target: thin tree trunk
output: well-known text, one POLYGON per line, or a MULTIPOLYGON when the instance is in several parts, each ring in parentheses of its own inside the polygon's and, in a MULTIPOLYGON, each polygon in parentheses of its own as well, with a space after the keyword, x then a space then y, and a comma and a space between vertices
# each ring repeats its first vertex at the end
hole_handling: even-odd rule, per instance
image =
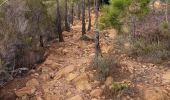
POLYGON ((100 40, 99 33, 98 22, 99 12, 99 8, 98 10, 99 6, 99 0, 94 1, 96 2, 95 11, 96 15, 95 24, 95 29, 96 33, 95 31, 96 35, 95 44, 95 49, 96 53, 95 51, 97 57, 100 56, 102 56, 101 52, 100 43, 99 38, 100 40))
POLYGON ((92 30, 91 29, 91 15, 90 4, 90 0, 88 0, 88 14, 89 20, 88 27, 88 31, 92 30))
POLYGON ((74 18, 74 3, 72 3, 71 6, 71 23, 73 26, 74 18))
POLYGON ((78 18, 80 21, 81 15, 81 1, 79 1, 78 4, 78 18))
POLYGON ((86 35, 86 29, 85 16, 85 0, 82 0, 82 37, 85 33, 86 35))
POLYGON ((96 8, 96 0, 92 1, 94 2, 94 12, 96 8))
POLYGON ((167 24, 168 22, 168 0, 166 0, 166 9, 165 14, 167 24))
POLYGON ((39 39, 40 47, 44 47, 43 36, 40 31, 41 30, 39 25, 40 21, 40 16, 39 15, 41 14, 38 14, 37 18, 37 22, 39 33, 40 34, 39 39))
POLYGON ((66 0, 65 1, 65 30, 69 32, 70 31, 70 27, 68 21, 68 3, 67 5, 68 1, 66 0))
POLYGON ((43 38, 42 34, 41 36, 40 34, 40 47, 44 47, 43 38))
POLYGON ((62 34, 61 21, 60 8, 59 4, 59 0, 56 0, 57 6, 57 11, 56 24, 57 30, 59 37, 59 42, 64 42, 63 35, 62 34))

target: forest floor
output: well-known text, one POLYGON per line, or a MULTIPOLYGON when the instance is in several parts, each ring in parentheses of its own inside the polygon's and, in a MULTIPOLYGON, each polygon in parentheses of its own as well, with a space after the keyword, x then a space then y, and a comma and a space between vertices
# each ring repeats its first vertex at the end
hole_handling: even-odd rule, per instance
MULTIPOLYGON (((53 42, 50 47, 47 51, 48 56, 45 61, 41 64, 36 66, 36 68, 30 71, 26 76, 18 78, 8 84, 0 90, 1 95, 6 95, 5 100, 14 100, 9 98, 15 94, 17 95, 17 100, 144 100, 170 100, 170 68, 161 65, 157 65, 150 63, 142 63, 135 60, 125 55, 120 56, 119 65, 120 67, 113 68, 113 74, 107 77, 105 82, 100 82, 95 79, 95 74, 96 70, 91 68, 91 62, 94 56, 94 49, 95 43, 92 41, 84 41, 80 39, 81 35, 81 21, 75 21, 76 24, 72 26, 71 32, 64 32, 64 36, 65 42, 61 43, 53 42), (111 88, 110 87, 113 82, 123 82, 128 83, 128 88, 117 93, 115 98, 114 93, 110 92, 111 88)), ((115 29, 108 29, 101 32, 101 46, 103 54, 107 54, 110 49, 114 49, 112 42, 116 34, 115 29)), ((91 31, 87 33, 93 36, 95 32, 91 31)))

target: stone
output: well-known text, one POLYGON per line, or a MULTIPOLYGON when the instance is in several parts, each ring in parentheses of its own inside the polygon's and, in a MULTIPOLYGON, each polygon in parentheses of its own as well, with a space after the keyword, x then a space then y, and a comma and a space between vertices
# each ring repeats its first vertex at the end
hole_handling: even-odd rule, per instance
POLYGON ((89 79, 88 74, 84 73, 82 73, 82 74, 75 78, 73 81, 76 86, 77 89, 80 90, 91 90, 92 89, 91 84, 90 85, 88 81, 89 79))
POLYGON ((21 97, 25 95, 30 95, 35 93, 36 89, 35 87, 31 86, 27 87, 25 87, 20 89, 16 91, 15 90, 15 94, 19 97, 21 97))
POLYGON ((75 67, 72 65, 68 65, 70 66, 67 66, 59 71, 57 73, 54 78, 56 80, 60 79, 63 75, 66 75, 70 73, 75 70, 75 67))
POLYGON ((159 88, 148 88, 144 90, 144 100, 167 100, 167 95, 159 88))
POLYGON ((26 83, 27 88, 28 87, 31 86, 38 86, 39 84, 38 80, 34 78, 30 80, 26 83))
POLYGON ((105 84, 106 86, 110 86, 113 82, 113 78, 110 76, 106 78, 105 84))
POLYGON ((67 49, 63 49, 62 53, 65 55, 69 52, 67 49))
POLYGON ((67 76, 66 80, 69 81, 71 81, 77 77, 79 75, 71 73, 67 76))
POLYGON ((48 94, 45 94, 44 98, 45 96, 45 100, 60 100, 60 97, 56 96, 58 95, 52 94, 46 93, 48 94))
POLYGON ((102 95, 103 91, 102 89, 95 89, 91 91, 90 94, 92 97, 100 97, 102 95))
POLYGON ((73 71, 74 71, 75 67, 72 65, 70 65, 61 70, 63 72, 61 73, 65 75, 70 73, 73 71))
POLYGON ((92 88, 91 83, 90 85, 88 81, 80 81, 75 83, 77 89, 80 90, 91 90, 92 88))
POLYGON ((77 95, 68 99, 66 100, 83 100, 83 98, 79 95, 77 95))
POLYGON ((89 79, 88 74, 84 73, 82 73, 82 74, 78 76, 78 77, 73 80, 74 82, 83 81, 88 81, 89 79))
POLYGON ((40 79, 44 81, 48 81, 50 79, 50 75, 48 74, 41 74, 40 77, 40 79))
POLYGON ((55 69, 59 70, 57 69, 63 65, 56 63, 54 63, 49 67, 53 70, 57 70, 55 69))
POLYGON ((99 99, 93 98, 90 100, 97 100, 99 99))
POLYGON ((41 72, 45 74, 53 71, 52 70, 52 69, 48 67, 42 67, 41 70, 41 72))
POLYGON ((44 99, 40 96, 38 96, 37 95, 36 100, 42 100, 44 99))
POLYGON ((170 83, 170 71, 166 72, 164 75, 163 73, 162 79, 163 83, 170 83))
POLYGON ((49 65, 53 63, 53 61, 48 59, 46 59, 44 63, 44 64, 49 65))
POLYGON ((30 100, 28 96, 26 95, 25 95, 20 98, 23 100, 30 100))

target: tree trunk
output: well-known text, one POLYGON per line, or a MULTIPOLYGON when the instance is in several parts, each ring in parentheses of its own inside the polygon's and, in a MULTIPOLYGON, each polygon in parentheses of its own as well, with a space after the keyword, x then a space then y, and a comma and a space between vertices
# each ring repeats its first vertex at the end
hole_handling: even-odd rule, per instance
POLYGON ((44 47, 43 38, 42 34, 41 36, 40 34, 40 47, 44 47))
POLYGON ((89 20, 88 27, 88 31, 92 30, 91 29, 91 15, 90 4, 90 0, 88 0, 88 14, 89 20))
POLYGON ((85 0, 82 0, 82 37, 85 33, 86 35, 86 29, 85 16, 85 0))
POLYGON ((166 0, 166 7, 165 11, 166 9, 165 14, 167 25, 169 23, 168 20, 168 0, 166 0))
POLYGON ((63 35, 62 34, 61 21, 60 8, 59 4, 59 0, 56 0, 57 6, 57 10, 56 23, 57 30, 59 37, 59 42, 64 42, 63 35))
POLYGON ((99 38, 100 40, 99 33, 98 22, 99 12, 99 8, 98 10, 99 6, 99 0, 96 0, 95 3, 96 4, 95 7, 96 18, 95 21, 95 31, 96 35, 95 44, 95 50, 96 52, 95 53, 97 57, 100 56, 102 56, 101 52, 100 43, 99 38))
POLYGON ((74 18, 74 3, 72 3, 71 6, 71 23, 73 26, 74 18))
POLYGON ((67 0, 65 0, 65 30, 69 32, 70 31, 70 27, 68 21, 68 7, 67 2, 68 4, 67 0))
POLYGON ((80 21, 81 15, 81 1, 79 1, 78 4, 78 18, 80 21))

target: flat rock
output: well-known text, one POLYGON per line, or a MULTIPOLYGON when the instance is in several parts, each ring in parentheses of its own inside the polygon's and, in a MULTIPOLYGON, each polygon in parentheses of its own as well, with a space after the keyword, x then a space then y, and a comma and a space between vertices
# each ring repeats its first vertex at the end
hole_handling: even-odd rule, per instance
POLYGON ((16 91, 15 90, 15 94, 19 97, 21 97, 25 95, 30 95, 35 93, 36 89, 35 87, 31 86, 27 87, 25 87, 20 89, 16 91))
POLYGON ((167 95, 159 88, 148 88, 144 90, 144 100, 167 100, 167 95))
POLYGON ((34 78, 30 80, 26 83, 27 88, 29 86, 38 86, 39 84, 38 80, 34 78))
POLYGON ((99 99, 93 98, 90 100, 97 100, 99 99))
POLYGON ((66 100, 83 100, 83 98, 79 95, 77 95, 68 99, 66 100))
POLYGON ((113 82, 113 78, 110 76, 106 78, 105 84, 106 86, 110 86, 113 82))
POLYGON ((50 68, 53 70, 55 70, 62 66, 63 65, 56 63, 52 63, 54 64, 51 64, 50 68))
POLYGON ((102 89, 95 89, 91 91, 90 95, 93 97, 100 97, 102 95, 103 91, 102 89))
POLYGON ((66 80, 69 81, 71 81, 77 77, 78 75, 79 74, 71 73, 67 76, 66 80))
POLYGON ((60 74, 66 74, 64 75, 71 73, 73 70, 74 72, 75 67, 72 65, 68 65, 70 66, 67 66, 61 70, 62 73, 60 74))
POLYGON ((36 100, 42 100, 44 99, 40 96, 38 96, 37 95, 36 100))
POLYGON ((89 82, 89 79, 88 74, 84 73, 82 73, 82 74, 75 78, 73 81, 76 86, 77 89, 80 90, 91 90, 92 89, 91 84, 89 84, 88 80, 89 82))
POLYGON ((89 79, 88 74, 84 73, 81 74, 76 78, 73 80, 74 82, 83 81, 88 81, 89 79))
POLYGON ((80 81, 75 83, 77 90, 91 90, 92 88, 91 83, 90 85, 88 81, 80 81))
POLYGON ((44 63, 45 65, 49 65, 53 63, 53 61, 48 59, 46 59, 44 63))
POLYGON ((53 94, 45 94, 44 98, 45 96, 45 100, 60 100, 60 99, 57 95, 53 94))
POLYGON ((164 73, 162 77, 163 81, 162 79, 163 83, 170 83, 170 71, 169 71, 167 72, 165 74, 164 73))
POLYGON ((67 66, 59 71, 57 73, 54 78, 56 80, 60 79, 62 76, 67 75, 76 69, 75 68, 73 65, 68 65, 70 66, 67 66))
POLYGON ((41 74, 40 77, 40 79, 44 81, 48 81, 50 79, 50 75, 48 74, 41 74))
POLYGON ((48 73, 52 72, 53 70, 49 67, 42 67, 41 70, 41 72, 45 74, 48 73))

